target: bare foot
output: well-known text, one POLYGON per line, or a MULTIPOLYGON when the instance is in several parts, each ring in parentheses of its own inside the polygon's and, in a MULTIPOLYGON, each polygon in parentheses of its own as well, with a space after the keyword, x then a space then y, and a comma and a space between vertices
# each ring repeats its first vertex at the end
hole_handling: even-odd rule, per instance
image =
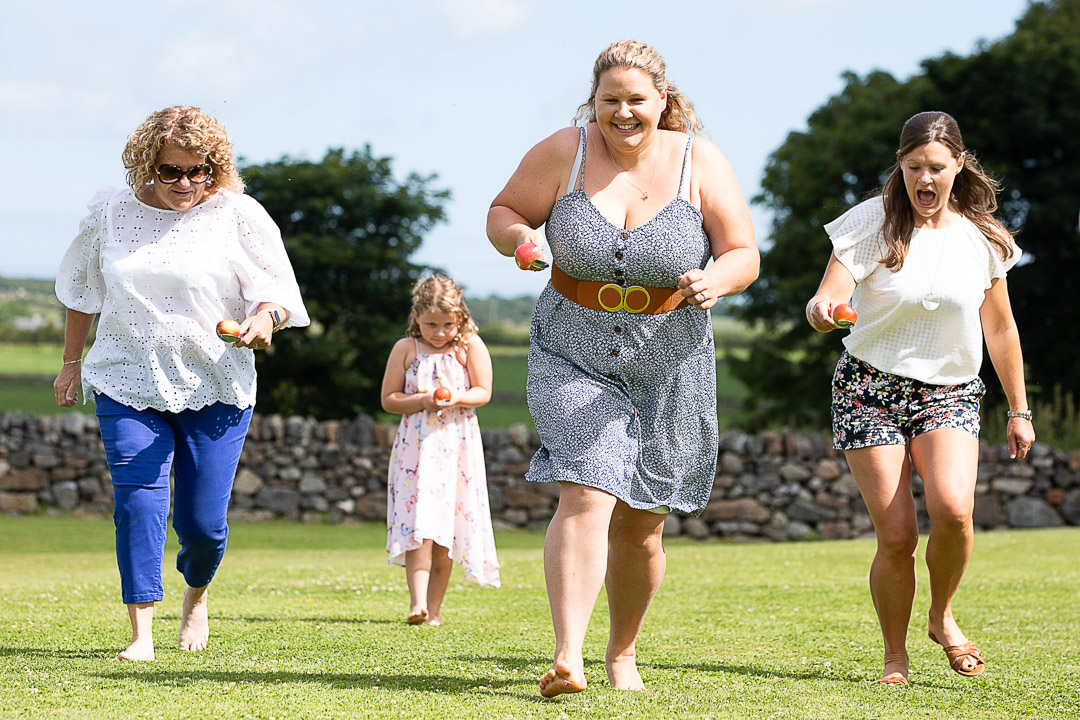
POLYGON ((411 625, 416 625, 424 623, 428 618, 428 611, 425 607, 420 609, 415 609, 410 612, 407 617, 407 623, 411 625))
POLYGON ((193 588, 189 586, 185 589, 178 645, 179 649, 187 651, 201 651, 207 647, 209 636, 209 628, 207 602, 207 585, 200 588, 193 588))
POLYGON ((431 616, 424 621, 424 625, 435 626, 441 626, 441 619, 437 616, 431 616))
POLYGON ((909 672, 909 662, 906 653, 891 655, 887 653, 885 658, 885 662, 882 677, 875 682, 884 685, 908 685, 907 677, 909 672))
POLYGON ((113 660, 138 661, 155 661, 155 655, 152 638, 133 638, 131 644, 123 651, 116 656, 113 660))
POLYGON ((644 690, 645 686, 636 667, 636 657, 631 654, 610 659, 606 661, 607 676, 612 687, 616 689, 636 691, 644 690))
POLYGON ((565 693, 573 693, 585 690, 587 685, 583 669, 576 670, 564 661, 556 661, 552 669, 540 678, 539 682, 541 695, 550 698, 565 693))

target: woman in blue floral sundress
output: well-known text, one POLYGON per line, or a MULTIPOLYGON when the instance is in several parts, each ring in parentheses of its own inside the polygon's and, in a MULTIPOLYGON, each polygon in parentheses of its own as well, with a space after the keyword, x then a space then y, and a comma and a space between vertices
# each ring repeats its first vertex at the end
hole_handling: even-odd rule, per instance
POLYGON ((592 95, 578 111, 586 126, 562 129, 533 148, 493 203, 488 218, 488 235, 496 249, 509 256, 525 242, 543 247, 542 224, 554 259, 551 281, 538 300, 532 323, 527 397, 542 446, 532 460, 527 480, 560 483, 560 501, 545 540, 545 573, 556 638, 553 668, 540 679, 541 694, 549 697, 586 688, 582 643, 600 587, 607 585, 611 622, 605 661, 609 682, 618 689, 644 688, 635 660, 635 641, 665 570, 662 531, 667 511, 698 512, 708 503, 716 465, 715 358, 709 312, 719 298, 739 293, 757 276, 758 256, 749 212, 727 160, 712 143, 696 136, 701 127, 688 99, 666 80, 663 60, 653 48, 635 41, 619 41, 603 51, 594 65, 592 95))

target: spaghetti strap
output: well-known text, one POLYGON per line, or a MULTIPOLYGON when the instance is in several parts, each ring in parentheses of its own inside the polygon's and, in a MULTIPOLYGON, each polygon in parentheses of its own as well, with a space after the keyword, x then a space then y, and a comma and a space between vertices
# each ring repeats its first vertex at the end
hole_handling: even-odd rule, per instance
POLYGON ((692 163, 691 160, 691 151, 693 140, 692 136, 688 138, 684 155, 683 169, 680 181, 678 196, 689 202, 690 200, 690 179, 692 163))
POLYGON ((580 129, 580 142, 566 187, 566 194, 572 193, 575 178, 578 174, 580 168, 581 176, 578 189, 583 189, 584 181, 584 161, 586 142, 586 129, 584 125, 580 129))

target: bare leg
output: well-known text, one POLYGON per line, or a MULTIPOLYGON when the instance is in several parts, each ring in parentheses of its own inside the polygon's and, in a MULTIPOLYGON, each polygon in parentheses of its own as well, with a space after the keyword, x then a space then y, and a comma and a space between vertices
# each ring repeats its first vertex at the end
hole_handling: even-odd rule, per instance
POLYGON ((953 619, 951 604, 971 555, 974 539, 972 518, 978 459, 978 442, 975 436, 959 428, 947 428, 924 433, 912 441, 912 458, 924 482, 928 511, 932 524, 926 552, 931 594, 928 629, 933 640, 944 646, 962 645, 968 641, 953 619))
POLYGON ((587 684, 584 673, 583 644, 592 610, 603 584, 607 558, 608 528, 617 499, 602 491, 572 483, 562 483, 558 508, 549 525, 545 540, 544 563, 546 582, 556 640, 553 667, 539 680, 541 695, 548 697, 585 690, 587 684))
POLYGON ((209 636, 209 630, 207 600, 208 585, 197 588, 187 586, 184 595, 178 645, 180 650, 195 651, 201 651, 207 647, 209 636))
POLYGON ((645 687, 636 665, 635 642, 651 602, 663 579, 666 568, 666 558, 662 542, 662 533, 666 515, 633 509, 619 500, 612 517, 609 533, 610 545, 605 583, 607 590, 610 619, 610 631, 605 660, 609 682, 617 689, 641 690, 645 687))
POLYGON ((453 562, 449 556, 449 550, 441 545, 433 544, 431 559, 431 567, 427 595, 427 607, 429 615, 425 623, 431 625, 441 625, 440 611, 444 599, 453 567, 453 562))
POLYGON ((130 603, 126 605, 132 630, 130 645, 113 659, 117 660, 150 661, 155 660, 155 654, 152 635, 152 627, 155 605, 154 601, 143 603, 130 603))
POLYGON ((911 472, 906 445, 884 445, 846 451, 846 457, 874 524, 877 543, 877 550, 870 570, 870 589, 883 636, 885 649, 883 675, 878 681, 884 684, 906 684, 909 668, 906 646, 906 636, 916 589, 915 556, 918 540, 918 524, 911 487, 911 472))
POLYGON ((407 618, 408 624, 420 624, 427 620, 429 613, 427 606, 428 588, 432 562, 432 551, 433 541, 424 539, 420 548, 406 552, 405 559, 407 582, 410 594, 410 608, 407 618))

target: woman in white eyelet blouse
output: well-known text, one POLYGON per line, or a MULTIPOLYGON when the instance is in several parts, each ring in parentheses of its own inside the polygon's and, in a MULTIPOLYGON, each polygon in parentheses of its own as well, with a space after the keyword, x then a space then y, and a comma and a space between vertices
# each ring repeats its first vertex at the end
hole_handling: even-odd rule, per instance
POLYGON ((67 308, 63 365, 53 385, 58 405, 74 406, 81 385, 85 400, 93 397, 112 477, 118 566, 132 630, 131 642, 117 659, 154 660, 152 629, 154 603, 163 599, 162 568, 167 519, 172 501, 173 526, 181 543, 176 565, 186 580, 178 642, 181 650, 205 649, 209 636, 206 590, 224 554, 228 533, 226 515, 233 479, 257 392, 253 350, 269 347, 276 330, 310 323, 278 227, 255 199, 245 196, 226 131, 218 121, 195 107, 175 106, 154 113, 131 134, 122 155, 130 188, 98 191, 57 273, 56 295, 67 308), (238 320, 238 341, 224 343, 215 332, 218 321, 238 320), (84 360, 82 352, 95 316, 99 317, 96 338, 84 360), (170 470, 175 478, 170 498, 170 470))
POLYGON ((884 641, 884 669, 878 684, 907 685, 909 673, 906 637, 915 594, 915 555, 920 531, 912 489, 913 471, 923 480, 925 506, 932 525, 925 550, 930 590, 927 630, 930 639, 942 646, 952 670, 965 677, 980 675, 987 666, 978 647, 965 636, 953 615, 952 602, 972 552, 974 499, 978 460, 979 404, 986 388, 979 376, 983 338, 1009 404, 1007 436, 1011 457, 1024 458, 1035 439, 1027 403, 1019 336, 1010 304, 1005 274, 1022 255, 1008 230, 993 217, 998 183, 984 174, 974 157, 965 150, 955 119, 943 112, 922 112, 909 119, 902 130, 897 160, 880 196, 863 202, 825 226, 834 247, 820 287, 806 307, 807 320, 818 332, 834 331, 833 309, 850 298, 859 314, 833 377, 833 444, 844 452, 874 525, 878 548, 870 571, 870 586, 884 641))

